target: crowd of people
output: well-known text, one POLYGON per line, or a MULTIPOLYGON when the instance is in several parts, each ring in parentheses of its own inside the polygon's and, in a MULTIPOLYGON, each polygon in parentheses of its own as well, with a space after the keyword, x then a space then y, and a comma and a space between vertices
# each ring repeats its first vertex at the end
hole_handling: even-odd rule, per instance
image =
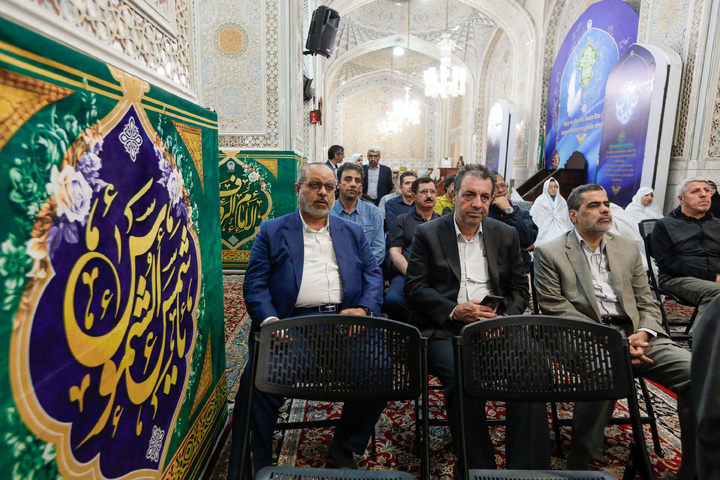
MULTIPOLYGON (((482 165, 468 163, 447 179, 405 170, 393 184, 392 170, 380 163, 381 151, 375 147, 344 162, 344 148, 334 145, 328 151, 328 163, 302 165, 295 184, 298 211, 263 223, 254 241, 244 283, 244 296, 254 332, 262 323, 290 317, 326 313, 383 316, 415 325, 428 340, 428 368, 442 383, 451 435, 456 452, 463 452, 458 444, 460 416, 452 341, 466 324, 503 315, 523 315, 530 301, 528 274, 532 268, 541 313, 610 325, 628 339, 634 371, 676 393, 682 444, 682 460, 677 479, 709 478, 696 470, 717 468, 718 459, 702 449, 718 435, 714 429, 698 424, 699 414, 718 422, 717 398, 703 398, 719 390, 717 385, 691 387, 691 353, 674 342, 662 326, 660 307, 647 283, 645 250, 636 225, 647 218, 659 220, 651 237, 652 255, 658 266, 660 287, 700 307, 701 318, 719 314, 720 301, 711 303, 720 291, 720 222, 710 210, 720 204, 713 182, 698 177, 685 180, 678 187, 679 206, 663 217, 651 187, 641 187, 625 209, 610 203, 603 187, 592 184, 578 186, 564 199, 557 179, 548 177, 529 211, 510 200, 505 178, 482 165), (489 295, 503 299, 495 307, 482 300, 489 295), (443 182, 446 193, 438 198, 439 183, 443 182)), ((545 404, 508 401, 505 445, 508 469, 550 469, 550 441, 545 404)), ((328 450, 332 464, 339 468, 357 468, 356 455, 362 455, 384 406, 382 402, 346 403, 328 450)), ((602 457, 603 431, 613 413, 613 401, 576 403, 567 469, 588 470, 592 459, 602 457)), ((272 433, 284 398, 256 392, 251 419, 253 466, 255 471, 271 463, 272 433)), ((463 408, 464 421, 474 429, 465 441, 468 468, 496 468, 482 400, 466 399, 463 408)), ((245 415, 234 415, 230 478, 236 476, 245 415)), ((242 374, 235 412, 243 412, 250 381, 248 369, 242 374)), ((703 354, 718 363, 716 349, 704 349, 703 354)))

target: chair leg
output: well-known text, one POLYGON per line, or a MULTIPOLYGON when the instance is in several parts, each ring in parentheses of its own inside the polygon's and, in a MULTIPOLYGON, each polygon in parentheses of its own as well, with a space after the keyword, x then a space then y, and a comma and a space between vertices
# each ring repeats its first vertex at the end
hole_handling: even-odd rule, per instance
POLYGON ((560 425, 556 402, 551 402, 551 408, 553 427, 554 434, 556 446, 556 453, 559 458, 564 459, 564 452, 562 439, 560 435, 560 425))
POLYGON ((422 453, 422 447, 420 442, 422 441, 421 436, 421 414, 419 406, 419 402, 418 399, 413 400, 415 415, 415 437, 417 448, 417 453, 419 457, 422 453))
POLYGON ((668 335, 669 336, 671 335, 670 328, 666 313, 665 314, 664 303, 664 296, 660 295, 659 297, 662 325, 664 329, 668 335))
POLYGON ((664 456, 660 442, 656 418, 645 379, 642 377, 638 378, 642 390, 643 398, 650 421, 650 426, 653 443, 654 451, 658 457, 663 458, 664 456))

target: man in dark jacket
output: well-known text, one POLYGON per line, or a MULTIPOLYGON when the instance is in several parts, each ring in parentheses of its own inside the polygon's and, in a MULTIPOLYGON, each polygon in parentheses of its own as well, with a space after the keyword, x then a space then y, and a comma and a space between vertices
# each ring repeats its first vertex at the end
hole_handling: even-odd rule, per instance
POLYGON ((393 185, 392 170, 387 166, 380 164, 381 153, 379 147, 370 147, 367 153, 368 165, 363 166, 364 171, 363 182, 363 198, 371 200, 377 207, 381 198, 387 194, 393 191, 393 185))
POLYGON ((699 307, 700 313, 720 292, 720 221, 709 212, 711 201, 710 189, 706 179, 698 177, 685 179, 678 187, 678 198, 681 204, 667 216, 657 221, 651 237, 651 249, 659 270, 659 284, 661 288, 699 307))
MULTIPOLYGON (((503 314, 518 315, 523 313, 529 301, 528 281, 523 271, 519 237, 516 230, 486 216, 494 190, 495 176, 484 165, 469 164, 459 170, 455 182, 455 210, 453 214, 417 226, 411 247, 404 288, 405 297, 412 310, 412 321, 428 339, 428 367, 440 380, 444 390, 451 434, 456 452, 462 452, 459 442, 459 404, 457 396, 457 377, 453 362, 453 339, 464 325, 503 314), (489 294, 499 296, 504 299, 495 310, 481 301, 489 294)), ((545 403, 507 402, 506 449, 508 469, 550 469, 550 442, 545 403)), ((476 398, 464 399, 463 411, 466 426, 473 433, 466 436, 467 467, 472 468, 495 469, 495 456, 486 423, 485 402, 476 398)), ((457 470, 455 478, 462 478, 457 470)))
POLYGON ((529 251, 534 248, 534 243, 538 234, 538 228, 534 223, 528 211, 515 207, 508 197, 508 186, 505 182, 504 178, 498 173, 496 173, 496 182, 494 196, 488 212, 488 217, 498 220, 516 229, 518 233, 522 252, 522 256, 525 267, 525 271, 529 273, 532 267, 532 262, 529 251))

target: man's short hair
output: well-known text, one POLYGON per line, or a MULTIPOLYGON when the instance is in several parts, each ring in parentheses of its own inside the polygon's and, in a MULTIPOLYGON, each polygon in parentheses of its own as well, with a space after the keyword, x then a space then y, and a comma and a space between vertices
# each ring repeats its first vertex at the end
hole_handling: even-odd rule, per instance
POLYGON ((309 163, 301 166, 298 172, 296 179, 296 184, 303 184, 306 180, 308 169, 312 166, 322 166, 330 170, 334 174, 333 170, 325 163, 316 162, 318 163, 309 163))
POLYGON ((339 181, 342 181, 343 176, 344 172, 348 170, 352 170, 358 172, 362 181, 364 172, 362 167, 357 164, 353 162, 344 162, 338 167, 337 177, 339 181))
POLYGON ((374 147, 369 147, 367 153, 373 152, 379 154, 381 154, 380 148, 378 147, 372 146, 374 147))
POLYGON ((435 170, 434 169, 433 167, 428 167, 428 168, 427 170, 431 172, 435 170))
POLYGON ((402 173, 399 178, 399 184, 401 187, 403 183, 405 178, 409 176, 414 176, 412 177, 418 178, 417 174, 413 171, 409 170, 402 173))
POLYGON ((344 151, 344 147, 343 147, 339 145, 332 145, 328 150, 328 160, 330 160, 334 159, 337 154, 342 154, 344 151))
POLYGON ((449 188, 451 184, 453 184, 456 178, 456 174, 451 174, 453 175, 448 176, 445 181, 445 190, 447 191, 449 188))
POLYGON ((413 194, 417 194, 417 193, 419 189, 419 185, 424 184, 428 184, 432 183, 434 187, 435 186, 435 182, 429 177, 425 176, 417 178, 416 179, 411 186, 413 194))
POLYGON ((578 211, 582 205, 582 198, 583 194, 592 191, 601 191, 605 192, 605 190, 602 186, 595 184, 585 184, 574 188, 571 192, 566 202, 567 202, 568 210, 573 210, 578 211))
POLYGON ((454 182, 454 188, 456 193, 459 192, 462 182, 466 176, 473 176, 481 180, 490 179, 492 184, 492 189, 490 194, 493 195, 496 183, 496 177, 490 169, 483 165, 477 164, 467 164, 460 168, 460 169, 456 175, 454 182))
POLYGON ((684 196, 687 190, 689 184, 695 182, 699 182, 708 183, 707 179, 703 177, 695 176, 697 177, 690 177, 683 180, 680 183, 677 187, 677 196, 684 196))

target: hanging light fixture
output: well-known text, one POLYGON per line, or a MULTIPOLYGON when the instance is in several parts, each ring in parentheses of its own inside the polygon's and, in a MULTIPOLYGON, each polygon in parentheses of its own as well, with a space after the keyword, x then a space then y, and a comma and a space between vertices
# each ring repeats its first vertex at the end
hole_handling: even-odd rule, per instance
POLYGON ((450 39, 450 34, 447 33, 448 27, 448 22, 449 0, 446 6, 446 32, 441 35, 441 39, 438 45, 440 52, 440 65, 439 70, 435 67, 430 67, 424 71, 425 95, 434 98, 440 97, 444 99, 450 96, 455 97, 465 94, 465 83, 467 75, 466 68, 461 66, 452 66, 451 58, 451 54, 458 45, 450 39))
POLYGON ((390 92, 389 92, 392 108, 386 110, 384 117, 379 121, 378 126, 379 130, 388 136, 396 135, 402 132, 404 128, 403 121, 395 113, 393 98, 393 54, 391 49, 390 78, 390 92))
POLYGON ((406 66, 406 76, 405 95, 404 100, 395 100, 393 103, 393 114, 400 119, 405 126, 410 125, 418 125, 420 122, 420 102, 416 100, 411 100, 409 94, 411 87, 409 83, 409 63, 410 41, 410 1, 408 1, 407 30, 406 66))

